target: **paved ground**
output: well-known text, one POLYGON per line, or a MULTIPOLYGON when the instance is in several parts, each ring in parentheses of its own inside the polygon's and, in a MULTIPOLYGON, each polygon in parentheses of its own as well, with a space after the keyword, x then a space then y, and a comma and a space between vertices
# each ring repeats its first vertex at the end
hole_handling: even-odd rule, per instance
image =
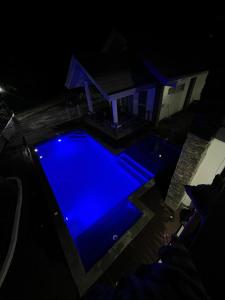
POLYGON ((170 221, 170 212, 164 205, 161 197, 160 192, 157 187, 155 187, 142 197, 141 201, 154 212, 155 216, 144 229, 134 241, 130 244, 109 269, 100 280, 100 282, 115 284, 121 277, 133 272, 142 264, 149 264, 157 261, 158 256, 158 251, 164 242, 165 238, 164 237, 165 233, 172 234, 178 229, 179 225, 178 216, 178 211, 175 215, 174 219, 170 221))
POLYGON ((23 152, 23 147, 15 149, 13 149, 1 157, 0 169, 3 176, 15 175, 21 178, 23 186, 23 200, 20 227, 17 246, 13 260, 4 283, 0 291, 0 299, 12 299, 16 296, 21 299, 76 299, 76 289, 67 266, 55 231, 50 219, 47 205, 34 174, 30 164, 28 164, 23 152))
MULTIPOLYGON (((34 118, 30 118, 28 124, 33 126, 25 126, 22 122, 22 127, 18 133, 1 157, 0 164, 1 175, 5 176, 10 175, 17 175, 22 179, 24 190, 24 197, 22 215, 22 220, 19 235, 19 241, 14 259, 8 275, 1 292, 6 297, 0 299, 12 299, 14 291, 17 290, 17 296, 23 299, 77 299, 77 293, 55 231, 55 229, 50 220, 48 208, 40 186, 31 165, 28 161, 24 152, 23 139, 24 134, 31 143, 49 136, 60 129, 65 129, 71 126, 74 128, 79 125, 78 120, 74 122, 70 122, 66 125, 58 125, 64 122, 57 122, 57 118, 53 120, 44 118, 45 113, 52 117, 52 110, 39 114, 34 118)), ((165 232, 172 233, 176 231, 179 225, 177 213, 172 223, 169 219, 170 213, 164 206, 160 188, 156 187, 143 196, 142 200, 149 208, 155 212, 155 216, 136 239, 131 243, 107 271, 98 281, 109 284, 113 284, 126 274, 133 272, 142 264, 148 264, 157 260, 158 250, 163 242, 163 237, 165 232)), ((97 138, 103 138, 100 134, 97 138)), ((106 144, 108 140, 104 138, 106 144)))

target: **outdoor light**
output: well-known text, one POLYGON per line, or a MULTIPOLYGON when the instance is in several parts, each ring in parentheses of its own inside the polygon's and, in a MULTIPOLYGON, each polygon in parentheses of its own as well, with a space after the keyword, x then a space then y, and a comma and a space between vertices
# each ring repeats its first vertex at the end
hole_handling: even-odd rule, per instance
POLYGON ((4 90, 0 85, 0 93, 3 93, 4 91, 4 90))
POLYGON ((61 142, 63 140, 59 139, 58 138, 58 142, 61 142))
POLYGON ((115 242, 118 238, 118 235, 116 234, 113 235, 113 239, 115 242))
POLYGON ((38 149, 36 148, 33 150, 36 152, 38 152, 38 149))
POLYGON ((159 155, 160 159, 162 156, 160 153, 159 155))

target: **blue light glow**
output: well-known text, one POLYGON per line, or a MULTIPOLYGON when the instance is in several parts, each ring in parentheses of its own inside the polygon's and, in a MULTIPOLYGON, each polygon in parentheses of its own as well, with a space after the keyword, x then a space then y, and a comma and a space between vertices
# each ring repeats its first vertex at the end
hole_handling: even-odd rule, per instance
POLYGON ((63 140, 59 139, 58 138, 58 142, 61 142, 63 140))
POLYGON ((171 87, 176 87, 176 83, 174 82, 171 83, 169 79, 170 78, 165 77, 149 60, 145 59, 144 60, 144 64, 147 69, 150 73, 151 74, 164 85, 173 86, 171 87))
POLYGON ((52 139, 38 145, 39 152, 45 159, 40 161, 43 169, 47 177, 67 226, 79 252, 82 261, 86 270, 90 269, 94 263, 103 256, 106 252, 140 217, 142 213, 128 200, 128 196, 153 176, 142 167, 128 157, 116 156, 111 153, 85 132, 74 131, 63 135, 63 143, 59 145, 58 143, 61 139, 52 139))

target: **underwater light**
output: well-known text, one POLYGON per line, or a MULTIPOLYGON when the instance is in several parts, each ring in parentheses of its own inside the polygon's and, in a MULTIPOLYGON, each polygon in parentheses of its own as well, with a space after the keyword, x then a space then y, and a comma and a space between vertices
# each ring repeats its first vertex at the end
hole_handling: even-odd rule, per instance
POLYGON ((114 241, 118 239, 118 235, 116 233, 115 235, 114 233, 113 238, 114 241))

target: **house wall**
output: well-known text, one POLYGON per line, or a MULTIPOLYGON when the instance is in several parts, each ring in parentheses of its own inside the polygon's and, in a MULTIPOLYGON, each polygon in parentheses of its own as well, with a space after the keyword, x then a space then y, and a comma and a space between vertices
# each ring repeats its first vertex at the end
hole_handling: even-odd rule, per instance
POLYGON ((195 100, 200 100, 202 90, 205 84, 206 79, 208 74, 208 72, 205 72, 197 74, 191 76, 179 79, 175 81, 176 86, 181 86, 179 85, 185 84, 184 89, 181 91, 177 92, 173 94, 168 94, 169 90, 172 87, 168 86, 165 86, 163 91, 163 95, 162 104, 160 112, 159 119, 160 120, 167 118, 180 111, 183 109, 184 104, 188 89, 191 79, 197 77, 195 85, 192 92, 190 103, 194 101, 195 100))
MULTIPOLYGON (((210 144, 206 153, 190 183, 188 183, 192 185, 207 184, 211 184, 216 174, 217 174, 221 173, 225 166, 225 142, 219 140, 215 138, 210 142, 210 144)), ((185 194, 182 199, 182 203, 188 206, 188 204, 189 206, 191 201, 189 197, 185 194)))
MULTIPOLYGON (((194 87, 192 94, 191 101, 192 103, 195 100, 200 100, 202 91, 206 82, 207 77, 208 75, 208 71, 207 71, 205 72, 204 72, 198 75, 195 86, 194 87)), ((194 75, 193 77, 195 77, 194 75)))
POLYGON ((161 109, 159 117, 159 120, 161 120, 165 118, 167 118, 179 111, 182 110, 187 92, 190 81, 190 78, 184 78, 186 79, 179 80, 176 82, 176 86, 178 86, 182 84, 185 84, 185 87, 183 91, 180 91, 173 94, 168 94, 171 87, 169 86, 165 86, 163 92, 163 96, 161 109))

